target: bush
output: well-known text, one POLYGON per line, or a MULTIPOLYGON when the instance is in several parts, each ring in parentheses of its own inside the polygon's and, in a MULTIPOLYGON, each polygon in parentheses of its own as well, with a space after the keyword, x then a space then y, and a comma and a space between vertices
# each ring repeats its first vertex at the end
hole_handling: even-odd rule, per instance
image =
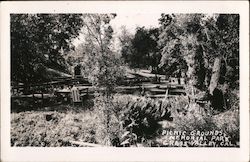
POLYGON ((95 94, 94 105, 94 112, 97 116, 96 121, 97 125, 96 132, 96 138, 98 143, 105 145, 111 146, 111 145, 115 146, 119 145, 119 141, 116 141, 119 139, 120 131, 120 125, 118 115, 117 117, 118 110, 115 110, 115 108, 112 99, 113 99, 113 95, 109 96, 105 96, 105 94, 100 93, 96 93, 98 94, 95 94))
MULTIPOLYGON (((234 146, 238 146, 239 138, 239 114, 237 110, 231 109, 217 115, 212 115, 212 113, 208 113, 205 109, 211 109, 211 107, 207 108, 209 105, 202 106, 198 104, 194 103, 188 103, 188 99, 183 96, 173 98, 169 99, 169 101, 171 109, 171 116, 173 117, 173 121, 166 123, 162 124, 164 130, 181 131, 181 132, 185 131, 185 132, 189 133, 194 130, 197 130, 201 132, 213 131, 215 130, 222 131, 226 136, 230 138, 230 140, 234 146)), ((159 136, 154 140, 159 141, 161 141, 160 140, 159 136)), ((161 146, 161 143, 158 143, 158 146, 161 146)), ((211 138, 210 136, 207 138, 211 138)))
POLYGON ((137 137, 136 142, 142 143, 146 141, 145 145, 150 146, 162 146, 155 143, 155 139, 159 137, 160 133, 163 129, 183 131, 190 132, 193 130, 206 131, 214 130, 218 129, 218 128, 211 115, 206 112, 204 108, 199 105, 195 103, 190 104, 188 98, 185 96, 179 96, 168 99, 164 101, 161 100, 142 97, 137 97, 127 96, 123 96, 116 96, 113 102, 117 111, 116 115, 121 123, 123 129, 119 130, 124 133, 119 135, 120 141, 125 141, 123 140, 127 138, 123 136, 126 135, 130 137, 134 133, 137 137), (162 120, 165 124, 164 127, 161 122, 162 120), (166 121, 168 123, 166 126, 166 121))
POLYGON ((193 103, 189 103, 188 98, 187 98, 183 96, 178 96, 180 97, 171 98, 169 101, 171 106, 171 110, 173 119, 173 125, 174 129, 180 130, 183 131, 191 131, 197 129, 201 131, 206 130, 210 130, 217 129, 215 125, 212 121, 212 117, 206 112, 205 111, 204 107, 200 106, 199 104, 193 103))
POLYGON ((227 92, 227 97, 228 109, 235 110, 239 110, 239 92, 238 90, 235 90, 227 92))
POLYGON ((158 121, 165 120, 172 120, 168 107, 169 106, 167 102, 163 102, 160 100, 141 97, 135 97, 126 95, 122 96, 118 96, 115 96, 113 102, 116 116, 120 122, 119 121, 121 128, 122 126, 121 131, 119 134, 120 141, 124 141, 125 138, 126 140, 125 134, 127 134, 127 136, 131 136, 134 133, 137 138, 137 142, 139 141, 140 142, 144 140, 142 139, 149 139, 154 137, 159 127, 158 121))
POLYGON ((239 114, 239 112, 240 111, 231 109, 232 110, 229 110, 220 114, 213 116, 213 122, 217 124, 215 125, 224 132, 230 137, 232 143, 236 145, 238 145, 240 133, 239 114))

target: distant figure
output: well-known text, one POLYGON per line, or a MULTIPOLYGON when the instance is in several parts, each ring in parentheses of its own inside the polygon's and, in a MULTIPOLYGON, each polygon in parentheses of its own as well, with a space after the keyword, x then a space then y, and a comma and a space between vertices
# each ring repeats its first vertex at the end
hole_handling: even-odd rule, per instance
POLYGON ((82 102, 80 97, 80 93, 78 88, 74 85, 73 86, 71 90, 71 94, 73 105, 75 104, 73 103, 79 102, 77 103, 82 102))
POLYGON ((74 75, 76 76, 80 76, 81 74, 81 65, 77 65, 74 69, 74 75))

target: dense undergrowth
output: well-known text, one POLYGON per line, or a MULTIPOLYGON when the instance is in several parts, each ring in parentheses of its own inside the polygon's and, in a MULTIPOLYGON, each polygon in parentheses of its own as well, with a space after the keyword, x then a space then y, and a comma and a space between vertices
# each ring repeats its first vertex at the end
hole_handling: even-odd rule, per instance
MULTIPOLYGON (((112 108, 109 125, 110 129, 109 134, 110 145, 117 146, 129 146, 133 145, 152 146, 163 146, 158 142, 163 129, 168 130, 188 131, 196 130, 203 131, 218 130, 222 130, 226 135, 230 137, 235 147, 239 141, 239 100, 236 95, 232 94, 233 98, 230 107, 222 112, 218 112, 210 107, 196 104, 197 103, 190 104, 188 100, 185 96, 181 96, 165 100, 165 101, 143 97, 137 97, 129 95, 114 95, 112 102, 112 108)), ((86 108, 67 106, 66 108, 58 106, 56 109, 44 111, 38 111, 14 112, 11 115, 11 146, 48 146, 52 147, 63 146, 73 146, 69 141, 82 141, 92 143, 105 144, 106 136, 104 131, 105 127, 100 123, 100 117, 95 106, 91 105, 90 107, 86 108)))

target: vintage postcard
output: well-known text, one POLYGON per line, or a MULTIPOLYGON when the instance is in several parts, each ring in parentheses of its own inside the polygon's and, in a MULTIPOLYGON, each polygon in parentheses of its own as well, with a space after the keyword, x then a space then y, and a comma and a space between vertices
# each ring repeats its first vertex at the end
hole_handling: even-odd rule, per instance
POLYGON ((2 161, 165 161, 248 161, 249 157, 249 16, 248 2, 219 1, 211 2, 136 1, 94 1, 75 2, 57 1, 55 2, 11 2, 1 3, 1 145, 2 161))

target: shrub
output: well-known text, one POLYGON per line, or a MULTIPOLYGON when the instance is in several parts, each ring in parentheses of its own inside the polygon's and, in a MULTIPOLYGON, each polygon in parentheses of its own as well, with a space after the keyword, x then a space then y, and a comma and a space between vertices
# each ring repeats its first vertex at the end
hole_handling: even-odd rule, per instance
POLYGON ((210 130, 217 129, 215 125, 212 121, 212 119, 210 115, 206 113, 204 107, 200 106, 199 104, 193 103, 189 103, 188 98, 187 98, 183 96, 179 96, 179 97, 172 98, 169 100, 171 107, 171 111, 173 119, 173 125, 174 129, 180 130, 183 131, 191 131, 197 129, 202 131, 203 130, 210 130))
POLYGON ((239 110, 239 91, 237 90, 232 90, 234 91, 230 91, 227 93, 227 97, 228 109, 235 110, 239 110))
MULTIPOLYGON (((189 103, 187 98, 183 96, 173 98, 169 99, 169 101, 171 109, 171 116, 173 117, 173 121, 166 123, 162 124, 163 128, 161 129, 176 131, 182 131, 180 132, 186 131, 187 133, 196 130, 205 132, 209 131, 220 130, 224 133, 226 134, 226 136, 230 138, 230 140, 234 146, 238 146, 239 138, 239 115, 238 110, 231 109, 217 115, 212 115, 212 113, 208 113, 205 109, 212 109, 210 108, 206 108, 210 105, 206 105, 202 106, 198 104, 194 103, 189 103)), ((161 141, 160 140, 159 136, 154 140, 159 141, 161 141)), ((159 147, 163 143, 158 143, 159 147)), ((210 136, 207 138, 211 138, 210 136)))
POLYGON ((229 110, 220 114, 213 116, 213 122, 217 124, 215 125, 224 132, 230 137, 232 143, 236 145, 238 145, 240 132, 239 115, 239 111, 237 110, 232 109, 230 110, 229 110))
POLYGON ((119 119, 118 118, 116 114, 117 112, 112 101, 113 97, 112 95, 107 97, 105 94, 99 93, 97 94, 96 95, 94 101, 94 111, 97 116, 96 121, 97 125, 96 136, 97 142, 104 145, 118 145, 119 141, 115 142, 112 142, 115 140, 116 141, 118 138, 120 131, 119 119))
POLYGON ((125 141, 123 140, 128 138, 124 137, 125 135, 130 136, 133 134, 135 134, 137 138, 137 141, 141 142, 144 139, 148 139, 152 138, 156 135, 156 131, 159 127, 158 121, 163 120, 171 120, 170 115, 170 113, 168 109, 169 104, 160 100, 147 98, 143 97, 135 97, 126 95, 122 96, 118 96, 115 96, 113 102, 116 116, 120 122, 119 122, 121 127, 119 135, 120 141, 125 141))

